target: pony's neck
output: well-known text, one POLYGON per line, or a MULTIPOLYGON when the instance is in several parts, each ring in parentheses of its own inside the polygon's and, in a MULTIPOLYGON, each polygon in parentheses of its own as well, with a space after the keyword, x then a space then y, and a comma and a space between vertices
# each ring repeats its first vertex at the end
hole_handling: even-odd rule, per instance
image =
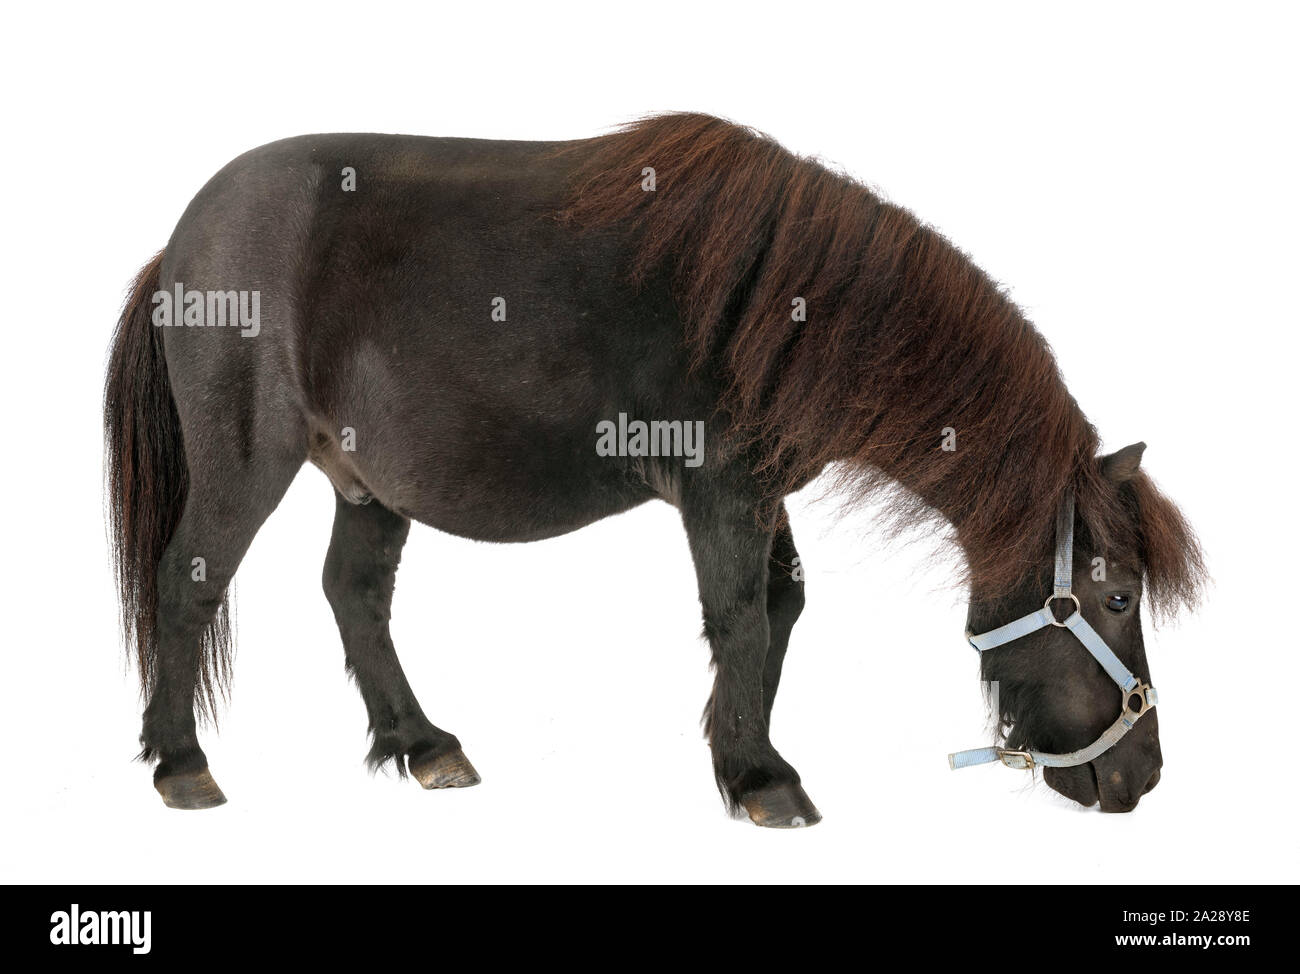
POLYGON ((562 218, 576 227, 629 229, 629 270, 634 281, 660 273, 671 283, 692 361, 728 378, 722 404, 735 428, 750 435, 771 496, 786 496, 835 463, 864 492, 882 488, 897 526, 917 525, 938 512, 953 524, 978 588, 1012 586, 1049 545, 1055 509, 1065 489, 1095 454, 1096 436, 1067 391, 1045 341, 992 281, 937 232, 850 179, 786 151, 768 137, 701 114, 657 117, 565 150, 574 158, 573 188, 562 218), (649 159, 663 159, 664 193, 629 190, 627 173, 649 159))
POLYGON ((850 432, 836 436, 847 447, 843 455, 867 488, 887 487, 886 479, 906 489, 888 492, 887 508, 897 527, 915 524, 935 512, 953 525, 954 538, 963 550, 973 591, 993 595, 1009 592, 1028 574, 1050 564, 1056 511, 1067 489, 1086 487, 1098 445, 1096 433, 1067 389, 1047 343, 1018 310, 971 262, 930 230, 919 229, 929 236, 923 245, 906 249, 911 257, 893 281, 873 283, 875 287, 894 285, 895 305, 874 325, 862 325, 874 337, 861 344, 858 395, 846 417, 850 432))

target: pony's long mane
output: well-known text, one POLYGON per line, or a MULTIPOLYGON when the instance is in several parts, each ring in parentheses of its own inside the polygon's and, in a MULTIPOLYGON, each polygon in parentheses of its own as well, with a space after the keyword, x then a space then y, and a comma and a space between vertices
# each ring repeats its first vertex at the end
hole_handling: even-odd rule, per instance
POLYGON ((1068 392, 1046 341, 995 283, 940 234, 844 175, 793 154, 760 133, 711 116, 674 113, 642 119, 608 135, 568 146, 579 160, 564 219, 575 226, 630 233, 632 260, 627 272, 638 284, 665 275, 680 309, 693 362, 719 370, 728 386, 723 404, 735 433, 758 447, 759 469, 774 497, 793 492, 833 463, 839 486, 881 499, 895 528, 915 525, 938 513, 952 522, 977 596, 1004 594, 1050 559, 1055 511, 1067 487, 1075 490, 1087 531, 1099 550, 1122 548, 1145 559, 1150 599, 1159 610, 1194 600, 1202 567, 1194 537, 1181 516, 1142 474, 1122 491, 1100 474, 1098 436, 1068 392), (941 449, 946 429, 955 433, 956 451, 941 449), (794 320, 795 299, 804 300, 806 321, 794 320), (642 189, 646 168, 653 169, 654 191, 642 189))

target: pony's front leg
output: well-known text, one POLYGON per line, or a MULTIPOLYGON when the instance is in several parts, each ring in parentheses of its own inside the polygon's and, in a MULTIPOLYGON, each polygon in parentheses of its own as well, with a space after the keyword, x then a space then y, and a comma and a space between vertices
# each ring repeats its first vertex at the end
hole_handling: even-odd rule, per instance
POLYGON ((730 811, 744 810, 756 824, 768 827, 798 827, 816 823, 822 817, 801 787, 798 772, 778 754, 769 739, 764 680, 770 637, 767 601, 773 533, 763 527, 754 501, 742 491, 728 492, 713 484, 697 493, 688 491, 682 499, 682 513, 698 578, 705 633, 712 651, 715 686, 703 716, 718 785, 730 811))

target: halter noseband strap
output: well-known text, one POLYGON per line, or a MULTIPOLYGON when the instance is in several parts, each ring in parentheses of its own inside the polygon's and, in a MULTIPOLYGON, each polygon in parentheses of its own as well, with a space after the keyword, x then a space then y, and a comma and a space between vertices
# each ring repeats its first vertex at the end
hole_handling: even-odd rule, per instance
POLYGON ((1070 767, 1088 763, 1115 745, 1157 701, 1156 691, 1132 674, 1081 614, 1078 598, 1072 593, 1074 504, 1072 493, 1068 492, 1057 514, 1055 563, 1053 592, 1041 609, 991 631, 977 635, 967 633, 968 643, 981 654, 1049 626, 1065 628, 1072 632, 1121 690, 1121 715, 1093 743, 1082 749, 1063 754, 1046 753, 1033 750, 1013 750, 996 746, 967 750, 948 755, 953 770, 979 764, 997 762, 1014 769, 1031 769, 1035 767, 1070 767), (1074 602, 1073 612, 1063 621, 1057 621, 1051 604, 1058 599, 1068 599, 1074 602), (1135 698, 1139 702, 1135 710, 1130 705, 1135 698))

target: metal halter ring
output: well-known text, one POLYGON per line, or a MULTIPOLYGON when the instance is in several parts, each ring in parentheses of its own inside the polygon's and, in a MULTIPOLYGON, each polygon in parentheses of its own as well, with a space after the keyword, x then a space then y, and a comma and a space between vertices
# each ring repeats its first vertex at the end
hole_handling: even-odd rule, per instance
POLYGON ((1053 595, 1048 597, 1044 604, 1044 608, 1048 610, 1052 617, 1051 625, 1058 627, 1065 628, 1067 623, 1061 621, 1057 621, 1050 608, 1053 601, 1059 598, 1068 598, 1073 600, 1076 613, 1080 611, 1080 603, 1078 597, 1072 593, 1066 596, 1059 596, 1053 595))
POLYGON ((1140 683, 1128 692, 1123 693, 1122 700, 1123 716, 1127 717, 1131 716, 1135 720, 1154 707, 1158 702, 1155 689, 1148 684, 1140 683), (1136 695, 1141 701, 1138 709, 1134 710, 1129 706, 1129 702, 1136 695))

